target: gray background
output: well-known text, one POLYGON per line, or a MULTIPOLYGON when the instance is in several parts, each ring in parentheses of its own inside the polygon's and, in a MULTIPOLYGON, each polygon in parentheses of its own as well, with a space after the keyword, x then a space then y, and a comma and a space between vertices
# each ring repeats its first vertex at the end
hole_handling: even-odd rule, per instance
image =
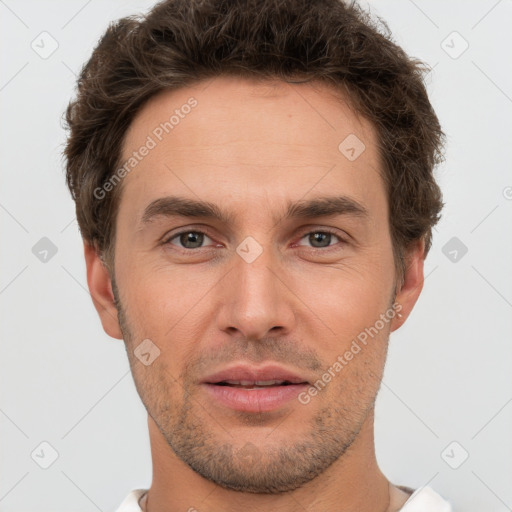
MULTIPOLYGON (((151 469, 146 414, 133 384, 123 343, 109 338, 102 329, 87 290, 81 244, 71 199, 65 187, 61 154, 64 136, 60 118, 73 92, 75 76, 110 20, 147 9, 153 1, 131 0, 22 1, 0 0, 0 138, 1 150, 0 222, 2 235, 0 290, 1 319, 0 396, 0 511, 114 511, 131 489, 151 485, 151 469), (46 470, 40 466, 50 463, 53 449, 59 456, 46 470)), ((376 449, 380 467, 392 482, 416 488, 427 484, 453 502, 455 510, 469 512, 500 512, 512 510, 512 342, 512 240, 511 234, 512 200, 511 146, 512 122, 512 78, 510 69, 512 0, 450 1, 388 0, 370 2, 372 12, 383 16, 403 49, 434 67, 428 78, 429 94, 448 138, 446 161, 436 172, 447 203, 426 264, 425 288, 406 326, 392 335, 388 362, 376 410, 376 449)))

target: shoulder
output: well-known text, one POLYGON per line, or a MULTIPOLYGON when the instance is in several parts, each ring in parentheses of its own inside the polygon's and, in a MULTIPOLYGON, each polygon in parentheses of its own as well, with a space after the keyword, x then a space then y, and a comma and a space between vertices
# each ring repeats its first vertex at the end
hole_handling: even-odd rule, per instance
POLYGON ((422 512, 426 510, 430 512, 452 512, 452 507, 450 503, 444 499, 430 487, 423 487, 414 491, 407 487, 398 487, 408 493, 413 491, 409 498, 399 512, 422 512))
POLYGON ((141 512, 141 508, 139 504, 139 500, 147 491, 147 489, 136 489, 131 491, 121 504, 116 510, 115 512, 141 512))

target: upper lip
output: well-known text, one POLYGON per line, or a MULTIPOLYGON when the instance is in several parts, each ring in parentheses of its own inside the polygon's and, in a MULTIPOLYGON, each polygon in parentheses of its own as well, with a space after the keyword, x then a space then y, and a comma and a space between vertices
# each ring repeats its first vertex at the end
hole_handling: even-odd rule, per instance
POLYGON ((277 380, 286 381, 296 384, 309 382, 306 379, 297 374, 278 365, 270 364, 260 367, 239 364, 222 370, 209 375, 202 380, 203 383, 215 384, 224 381, 249 381, 251 382, 277 380))

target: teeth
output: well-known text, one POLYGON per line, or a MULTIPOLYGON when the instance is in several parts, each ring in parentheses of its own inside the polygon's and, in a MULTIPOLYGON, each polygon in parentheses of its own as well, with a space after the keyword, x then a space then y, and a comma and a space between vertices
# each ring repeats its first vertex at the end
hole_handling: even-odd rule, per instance
POLYGON ((253 381, 243 380, 227 380, 222 382, 229 385, 248 386, 269 386, 280 385, 286 381, 280 380, 253 381))

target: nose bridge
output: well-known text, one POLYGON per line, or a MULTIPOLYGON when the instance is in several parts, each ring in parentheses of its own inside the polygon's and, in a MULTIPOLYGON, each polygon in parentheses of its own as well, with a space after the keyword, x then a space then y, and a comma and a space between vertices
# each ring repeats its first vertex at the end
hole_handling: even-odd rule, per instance
POLYGON ((237 248, 234 258, 234 267, 223 293, 222 312, 219 318, 221 323, 219 327, 225 330, 235 328, 247 338, 263 338, 273 327, 280 327, 286 330, 290 329, 294 318, 287 291, 276 275, 279 271, 278 254, 271 248, 261 246, 255 239, 247 238, 237 248))
POLYGON ((277 266, 275 262, 276 257, 272 253, 271 249, 266 249, 253 261, 249 261, 241 257, 237 264, 235 271, 237 278, 237 288, 239 291, 238 299, 249 301, 256 303, 264 298, 266 304, 275 299, 275 293, 277 290, 276 283, 275 270, 273 271, 277 266))

